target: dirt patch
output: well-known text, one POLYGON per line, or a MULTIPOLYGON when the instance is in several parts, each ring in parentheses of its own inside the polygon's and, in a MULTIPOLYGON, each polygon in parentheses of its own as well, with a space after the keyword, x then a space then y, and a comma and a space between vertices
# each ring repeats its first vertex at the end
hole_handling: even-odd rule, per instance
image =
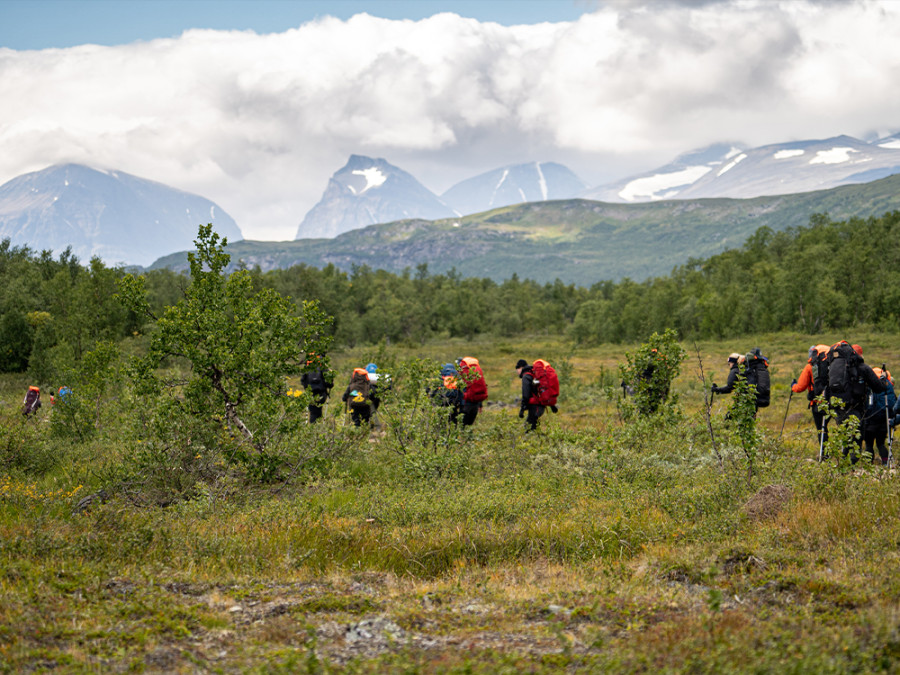
POLYGON ((785 507, 790 501, 793 495, 791 488, 784 485, 767 485, 760 489, 742 508, 742 512, 746 514, 751 521, 756 522, 774 519, 785 507))

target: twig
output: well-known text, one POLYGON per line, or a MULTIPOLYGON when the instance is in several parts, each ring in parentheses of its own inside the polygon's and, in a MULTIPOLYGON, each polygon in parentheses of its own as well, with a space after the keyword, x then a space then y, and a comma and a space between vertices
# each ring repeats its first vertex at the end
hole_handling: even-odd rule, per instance
POLYGON ((711 440, 713 449, 721 468, 724 472, 724 465, 723 458, 718 449, 711 420, 711 412, 712 398, 711 393, 706 381, 705 376, 702 357, 698 346, 695 341, 694 346, 697 356, 699 367, 699 378, 703 386, 704 398, 704 409, 705 417, 711 440))

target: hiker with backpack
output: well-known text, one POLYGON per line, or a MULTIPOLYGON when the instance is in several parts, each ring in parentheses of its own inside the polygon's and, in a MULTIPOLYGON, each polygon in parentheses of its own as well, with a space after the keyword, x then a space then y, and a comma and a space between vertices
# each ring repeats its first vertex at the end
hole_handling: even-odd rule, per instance
POLYGON ((342 397, 349 410, 353 424, 358 427, 364 422, 369 423, 371 419, 374 404, 377 400, 374 387, 369 378, 369 372, 364 368, 355 368, 351 375, 350 381, 342 397))
POLYGON ((526 425, 528 426, 527 433, 536 429, 538 421, 548 406, 554 414, 559 411, 556 405, 559 392, 559 382, 555 370, 547 361, 539 359, 530 365, 523 359, 518 359, 515 368, 518 375, 522 380, 522 396, 519 417, 523 418, 527 409, 526 425))
POLYGON ((824 411, 819 409, 820 397, 826 389, 828 378, 827 363, 828 345, 818 344, 810 347, 808 351, 808 360, 799 377, 791 382, 791 389, 793 393, 806 393, 820 445, 824 445, 828 438, 827 425, 828 420, 824 411))
POLYGON ((880 393, 872 393, 868 396, 863 427, 863 439, 866 453, 872 453, 872 462, 876 461, 874 452, 876 445, 880 456, 882 465, 887 465, 889 461, 888 449, 885 444, 889 431, 890 414, 897 402, 897 397, 893 386, 893 382, 890 372, 885 369, 875 367, 871 369, 879 379, 884 387, 884 391, 880 393))
POLYGON ((446 363, 441 366, 439 385, 426 387, 426 391, 435 406, 449 408, 449 422, 455 426, 458 422, 458 417, 462 410, 463 400, 463 393, 459 386, 458 372, 454 363, 446 363))
POLYGON ((391 389, 392 385, 391 375, 384 373, 378 373, 378 366, 374 363, 368 363, 365 369, 370 383, 370 394, 373 408, 373 412, 377 412, 381 402, 380 394, 391 389))
POLYGON ((670 381, 664 376, 656 376, 658 363, 658 359, 666 360, 664 355, 660 355, 658 349, 652 348, 648 355, 648 360, 644 368, 641 372, 635 389, 641 393, 638 406, 640 414, 645 416, 654 414, 667 399, 669 394, 670 381))
POLYGON ((729 394, 734 390, 735 384, 739 378, 745 378, 748 385, 755 385, 755 415, 759 408, 766 407, 770 404, 770 378, 768 370, 768 360, 761 353, 758 347, 745 355, 734 353, 730 354, 727 361, 730 367, 728 378, 725 386, 719 387, 713 383, 711 390, 712 394, 729 394))
POLYGON ((27 417, 37 412, 36 411, 43 406, 40 399, 40 391, 39 387, 33 386, 29 386, 23 401, 23 407, 22 412, 23 416, 27 417))
POLYGON ((846 445, 841 449, 846 458, 855 444, 856 450, 851 457, 851 462, 855 464, 859 459, 865 430, 867 398, 870 390, 874 394, 884 393, 885 387, 870 366, 865 363, 862 356, 862 348, 858 345, 851 345, 846 341, 840 341, 830 347, 827 358, 828 372, 828 385, 824 395, 830 403, 836 403, 834 414, 837 425, 842 425, 852 417, 858 419, 858 430, 853 436, 852 445, 846 445))
POLYGON ((307 369, 301 374, 301 386, 313 396, 308 406, 309 422, 311 425, 323 416, 323 408, 330 394, 333 384, 334 373, 326 370, 323 360, 314 354, 310 354, 306 363, 307 369))
POLYGON ((458 380, 463 386, 463 391, 461 409, 463 426, 469 426, 473 424, 482 407, 482 403, 488 398, 488 390, 482 369, 478 360, 473 357, 462 357, 456 361, 459 376, 458 380))

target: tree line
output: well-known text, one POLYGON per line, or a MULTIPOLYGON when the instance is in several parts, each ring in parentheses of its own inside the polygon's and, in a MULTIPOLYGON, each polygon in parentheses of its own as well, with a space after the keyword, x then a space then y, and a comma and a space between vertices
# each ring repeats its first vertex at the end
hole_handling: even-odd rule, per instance
MULTIPOLYGON (((358 265, 347 273, 330 264, 321 269, 306 265, 265 272, 248 270, 254 290, 270 289, 293 299, 299 315, 306 300, 317 300, 324 313, 335 318, 328 329, 336 344, 352 346, 383 341, 414 343, 436 338, 477 336, 558 335, 582 344, 640 341, 652 333, 674 328, 682 339, 723 337, 788 329, 812 334, 866 324, 889 330, 900 329, 900 249, 894 243, 900 234, 900 211, 877 217, 834 222, 825 215, 814 215, 807 226, 778 231, 762 227, 740 247, 705 259, 691 259, 667 275, 643 281, 601 281, 586 289, 559 281, 542 284, 515 276, 503 282, 461 276, 454 271, 433 275, 425 264, 397 274, 358 265)), ((106 266, 98 257, 84 265, 68 249, 58 256, 10 244, 8 238, 0 243, 0 372, 30 371, 37 377, 48 377, 77 363, 98 341, 118 341, 146 330, 148 319, 127 309, 118 299, 118 285, 126 269, 106 266)), ((182 298, 190 278, 166 269, 144 273, 148 302, 156 316, 182 298)))

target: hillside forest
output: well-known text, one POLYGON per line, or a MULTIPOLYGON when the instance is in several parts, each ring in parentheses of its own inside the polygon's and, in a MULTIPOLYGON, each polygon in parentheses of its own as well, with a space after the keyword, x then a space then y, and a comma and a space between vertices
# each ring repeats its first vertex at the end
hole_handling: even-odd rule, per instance
MULTIPOLYGON (((809 225, 777 232, 762 227, 739 248, 705 259, 691 259, 668 275, 641 282, 600 280, 588 289, 558 282, 540 284, 515 276, 501 283, 449 273, 429 274, 426 264, 397 275, 363 266, 344 273, 331 264, 322 269, 304 265, 265 273, 249 269, 254 289, 270 288, 298 304, 313 298, 334 322, 327 328, 336 345, 415 344, 436 338, 508 337, 526 335, 562 336, 581 345, 632 342, 671 327, 684 339, 722 338, 750 333, 793 330, 809 334, 864 325, 895 331, 900 325, 900 249, 892 245, 900 232, 900 211, 878 217, 833 222, 824 215, 813 216, 809 225)), ((116 299, 117 283, 127 272, 94 259, 84 265, 67 250, 59 255, 12 246, 5 239, 0 246, 0 372, 30 371, 36 378, 49 380, 73 365, 99 340, 118 340, 141 332, 149 319, 130 312, 116 299)), ((167 270, 154 270, 145 274, 149 304, 156 315, 181 298, 189 278, 167 270)))

